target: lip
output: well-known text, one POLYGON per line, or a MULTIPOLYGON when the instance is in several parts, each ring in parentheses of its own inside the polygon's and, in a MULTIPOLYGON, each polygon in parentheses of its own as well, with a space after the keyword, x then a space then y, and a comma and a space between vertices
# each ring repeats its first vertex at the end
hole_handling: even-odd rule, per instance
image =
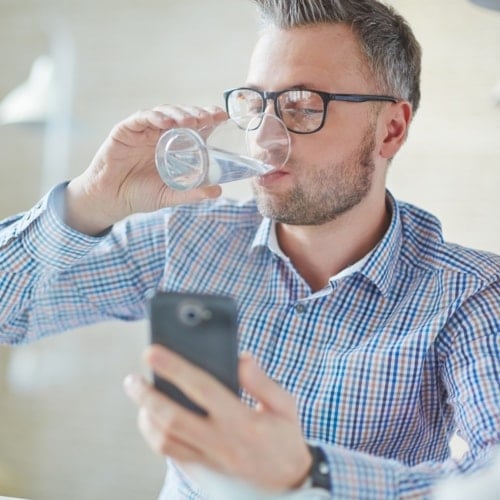
POLYGON ((257 181, 260 186, 265 187, 270 187, 289 175, 289 173, 281 169, 275 169, 270 172, 264 175, 258 177, 257 181))

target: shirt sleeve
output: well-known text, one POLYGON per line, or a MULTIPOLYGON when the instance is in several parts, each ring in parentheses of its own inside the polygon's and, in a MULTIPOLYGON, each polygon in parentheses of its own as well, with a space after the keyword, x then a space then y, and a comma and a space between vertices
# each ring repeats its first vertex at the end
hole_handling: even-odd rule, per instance
POLYGON ((334 498, 385 499, 430 498, 436 486, 443 480, 456 475, 468 475, 488 466, 492 461, 500 442, 500 314, 500 293, 498 281, 469 298, 452 317, 441 333, 439 352, 441 359, 441 376, 448 391, 446 404, 452 406, 457 432, 468 443, 469 451, 459 460, 451 458, 443 462, 424 462, 410 467, 398 461, 378 457, 337 446, 321 445, 328 457, 334 498))
POLYGON ((65 185, 59 185, 28 212, 17 215, 0 222, 0 343, 22 343, 44 336, 103 320, 120 319, 131 320, 143 318, 145 299, 161 278, 165 255, 163 230, 165 217, 160 213, 133 216, 110 229, 104 236, 93 237, 82 234, 65 225, 61 216, 60 201, 64 193, 65 185))

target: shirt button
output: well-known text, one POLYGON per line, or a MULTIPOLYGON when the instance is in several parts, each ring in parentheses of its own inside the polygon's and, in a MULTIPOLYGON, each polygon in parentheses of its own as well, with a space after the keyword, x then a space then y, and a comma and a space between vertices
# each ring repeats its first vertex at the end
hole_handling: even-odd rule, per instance
POLYGON ((297 303, 295 306, 295 309, 296 313, 301 314, 303 313, 307 310, 307 306, 305 304, 301 303, 297 303))

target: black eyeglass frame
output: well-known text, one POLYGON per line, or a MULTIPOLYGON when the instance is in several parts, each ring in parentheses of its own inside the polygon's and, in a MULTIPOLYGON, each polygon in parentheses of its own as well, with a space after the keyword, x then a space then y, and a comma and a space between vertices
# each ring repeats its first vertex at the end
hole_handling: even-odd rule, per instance
POLYGON ((339 101, 359 103, 371 101, 377 101, 398 103, 400 100, 392 96, 383 95, 361 94, 353 94, 333 93, 303 88, 293 88, 275 92, 267 91, 262 91, 254 88, 246 87, 239 87, 224 91, 223 95, 225 102, 226 111, 231 118, 229 110, 229 97, 233 92, 246 90, 258 93, 262 99, 262 108, 258 113, 264 113, 268 99, 274 102, 274 110, 277 116, 283 120, 283 118, 278 107, 278 98, 284 93, 292 91, 306 91, 314 93, 320 96, 323 102, 323 108, 322 121, 316 129, 309 131, 297 131, 290 129, 287 125, 287 128, 290 132, 298 134, 310 134, 319 131, 324 125, 326 118, 328 105, 330 101, 339 101))

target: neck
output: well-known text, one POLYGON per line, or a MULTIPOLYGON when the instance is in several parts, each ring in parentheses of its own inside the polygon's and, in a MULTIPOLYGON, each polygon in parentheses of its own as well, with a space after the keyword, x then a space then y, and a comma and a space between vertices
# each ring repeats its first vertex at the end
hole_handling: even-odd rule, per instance
POLYGON ((334 220, 318 226, 296 226, 284 224, 277 224, 277 235, 280 246, 283 251, 291 260, 297 270, 310 286, 313 291, 323 288, 328 282, 329 278, 359 260, 371 251, 383 237, 390 223, 390 215, 386 205, 384 191, 384 195, 366 197, 362 202, 334 220))

